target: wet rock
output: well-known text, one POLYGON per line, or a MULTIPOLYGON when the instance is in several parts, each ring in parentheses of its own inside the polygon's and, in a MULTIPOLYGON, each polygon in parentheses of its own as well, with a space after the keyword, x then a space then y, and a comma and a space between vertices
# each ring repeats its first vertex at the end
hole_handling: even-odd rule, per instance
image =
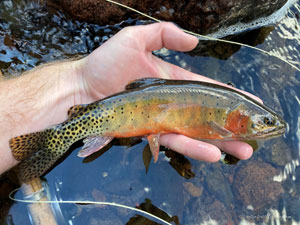
POLYGON ((287 206, 287 218, 293 218, 293 220, 298 222, 299 224, 300 220, 300 215, 299 211, 300 205, 300 199, 298 198, 293 198, 295 199, 290 199, 289 204, 287 206))
POLYGON ((284 191, 280 182, 273 181, 273 177, 279 173, 273 166, 264 162, 252 161, 251 162, 242 167, 235 175, 234 184, 235 189, 237 190, 238 198, 243 204, 245 206, 251 205, 256 213, 258 211, 272 202, 274 202, 284 191))
MULTIPOLYGON (((99 190, 95 189, 93 189, 93 191, 91 193, 95 201, 100 202, 104 202, 106 201, 106 197, 104 193, 99 190)), ((101 208, 105 207, 105 205, 96 205, 96 207, 100 207, 101 208)))
MULTIPOLYGON (((227 27, 238 22, 250 22, 260 17, 267 16, 280 8, 285 4, 287 0, 261 0, 257 1, 247 0, 232 0, 228 1, 224 0, 217 0, 211 1, 207 0, 197 1, 185 1, 179 0, 167 1, 163 0, 153 1, 148 0, 142 1, 127 0, 123 1, 117 0, 116 1, 145 13, 161 20, 168 21, 172 21, 184 28, 196 32, 204 34, 215 32, 222 27, 227 27)), ((73 16, 82 20, 102 24, 114 23, 122 21, 130 16, 135 17, 137 16, 132 12, 121 7, 105 1, 91 0, 51 0, 56 4, 61 6, 73 16)))
POLYGON ((280 166, 284 166, 289 162, 292 160, 291 151, 288 146, 283 140, 282 138, 278 138, 273 141, 271 145, 272 146, 271 155, 272 162, 273 162, 280 166))
MULTIPOLYGON (((213 57, 219 59, 226 60, 232 56, 235 53, 241 49, 241 45, 226 43, 218 41, 209 41, 203 40, 198 43, 197 47, 190 52, 191 55, 202 56, 206 56, 213 57)), ((226 40, 246 44, 251 46, 255 46, 263 43, 265 40, 274 29, 271 25, 267 27, 263 27, 236 35, 227 36, 225 39, 226 40)), ((216 73, 215 67, 211 67, 212 73, 216 73)))
POLYGON ((186 210, 185 220, 182 224, 192 225, 197 224, 216 224, 225 225, 229 224, 229 221, 231 221, 231 215, 230 210, 226 207, 219 201, 211 196, 211 195, 207 193, 200 198, 195 198, 195 200, 190 204, 188 204, 192 206, 186 210), (215 223, 211 222, 214 221, 215 223))
POLYGON ((162 148, 165 152, 165 155, 169 158, 170 158, 169 164, 176 170, 179 175, 187 179, 190 179, 195 177, 195 175, 193 171, 192 170, 192 165, 190 161, 181 154, 180 154, 176 152, 162 147, 161 150, 162 148))
MULTIPOLYGON (((169 222, 173 222, 177 225, 179 225, 179 221, 177 216, 170 216, 169 213, 168 213, 152 204, 151 200, 149 199, 145 199, 145 201, 136 207, 139 209, 145 211, 162 219, 165 221, 169 222)), ((130 218, 130 220, 125 224, 130 225, 135 225, 139 224, 150 225, 154 225, 159 224, 143 216, 139 215, 135 215, 135 216, 130 218)))
POLYGON ((190 182, 185 182, 183 185, 185 190, 193 197, 199 197, 201 196, 203 191, 203 187, 201 186, 197 186, 190 182))
POLYGON ((219 200, 227 206, 231 205, 233 202, 233 196, 230 184, 228 179, 224 175, 220 167, 220 164, 217 164, 211 168, 213 169, 208 173, 205 181, 207 186, 207 190, 217 199, 219 200))
POLYGON ((110 216, 110 217, 98 219, 99 218, 91 218, 90 223, 88 224, 93 225, 120 225, 124 223, 119 219, 116 217, 114 217, 110 216))

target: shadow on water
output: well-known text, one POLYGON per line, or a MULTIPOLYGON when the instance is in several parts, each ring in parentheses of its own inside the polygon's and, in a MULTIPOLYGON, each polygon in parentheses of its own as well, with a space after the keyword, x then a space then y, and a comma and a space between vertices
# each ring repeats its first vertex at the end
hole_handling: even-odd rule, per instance
MULTIPOLYGON (((207 163, 188 159, 169 150, 162 149, 157 164, 152 163, 146 141, 138 139, 128 140, 116 140, 103 151, 83 160, 76 156, 78 150, 71 151, 68 157, 54 168, 45 176, 52 196, 64 200, 86 200, 115 202, 130 206, 150 209, 152 213, 162 216, 174 224, 201 224, 205 222, 221 224, 255 223, 276 224, 300 223, 300 171, 299 167, 300 109, 300 74, 288 65, 277 59, 247 48, 212 42, 202 42, 192 53, 182 53, 165 50, 155 51, 154 54, 169 62, 177 65, 196 73, 202 74, 225 83, 231 82, 235 87, 257 94, 269 106, 282 115, 289 125, 287 132, 283 137, 263 142, 250 160, 244 161, 236 161, 231 156, 224 159, 235 164, 217 163, 207 163)), ((125 26, 143 24, 143 22, 131 19, 112 26, 100 26, 72 20, 58 10, 35 4, 29 1, 7 0, 0 2, 0 68, 4 76, 17 76, 24 71, 46 62, 88 54, 125 26)), ((229 39, 257 46, 287 59, 299 68, 300 28, 299 24, 300 6, 299 0, 289 11, 287 16, 276 25, 236 36, 229 39)), ((58 205, 56 207, 68 224, 158 224, 127 210, 102 206, 58 205)), ((13 202, 8 199, 8 193, 18 186, 11 175, 0 178, 0 220, 1 224, 30 224, 26 204, 13 202)), ((15 195, 22 197, 19 192, 15 195)))

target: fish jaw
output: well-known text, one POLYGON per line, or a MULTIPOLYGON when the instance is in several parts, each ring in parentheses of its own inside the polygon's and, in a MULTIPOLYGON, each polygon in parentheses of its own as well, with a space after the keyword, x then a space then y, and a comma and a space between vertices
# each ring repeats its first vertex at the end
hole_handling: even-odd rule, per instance
POLYGON ((277 137, 282 135, 286 132, 287 124, 284 120, 279 120, 275 123, 277 124, 273 127, 268 128, 261 131, 256 132, 252 137, 252 139, 269 139, 277 137))

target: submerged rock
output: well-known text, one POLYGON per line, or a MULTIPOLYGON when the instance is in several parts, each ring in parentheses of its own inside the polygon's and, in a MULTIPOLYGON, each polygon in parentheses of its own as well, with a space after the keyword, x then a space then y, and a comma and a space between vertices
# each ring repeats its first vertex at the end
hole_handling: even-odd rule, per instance
MULTIPOLYGON (((194 0, 188 1, 177 0, 167 1, 163 0, 151 1, 147 0, 141 1, 128 0, 124 1, 116 0, 116 1, 145 13, 161 20, 168 21, 172 21, 184 28, 199 33, 206 34, 214 32, 221 28, 227 27, 235 24, 239 22, 248 23, 253 21, 258 18, 267 16, 278 10, 288 1, 286 0, 260 0, 256 1, 248 0, 215 0, 211 1, 207 0, 198 1, 194 0)), ((101 24, 106 24, 120 22, 131 16, 136 17, 134 13, 129 10, 105 1, 93 0, 53 0, 51 1, 61 6, 73 16, 81 20, 101 24)))
POLYGON ((246 206, 253 206, 253 211, 257 212, 264 207, 273 202, 284 192, 283 188, 281 183, 273 180, 273 177, 277 175, 278 171, 274 167, 269 164, 264 162, 252 161, 244 166, 236 173, 234 181, 234 186, 237 191, 239 200, 246 206))

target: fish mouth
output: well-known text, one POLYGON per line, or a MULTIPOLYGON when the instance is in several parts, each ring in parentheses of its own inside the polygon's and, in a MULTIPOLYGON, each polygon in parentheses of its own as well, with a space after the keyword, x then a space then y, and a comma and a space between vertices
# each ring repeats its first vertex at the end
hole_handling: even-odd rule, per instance
POLYGON ((260 131, 256 133, 253 135, 252 136, 253 139, 267 139, 276 137, 280 136, 286 132, 286 128, 287 126, 285 122, 282 122, 280 126, 278 126, 260 131))

